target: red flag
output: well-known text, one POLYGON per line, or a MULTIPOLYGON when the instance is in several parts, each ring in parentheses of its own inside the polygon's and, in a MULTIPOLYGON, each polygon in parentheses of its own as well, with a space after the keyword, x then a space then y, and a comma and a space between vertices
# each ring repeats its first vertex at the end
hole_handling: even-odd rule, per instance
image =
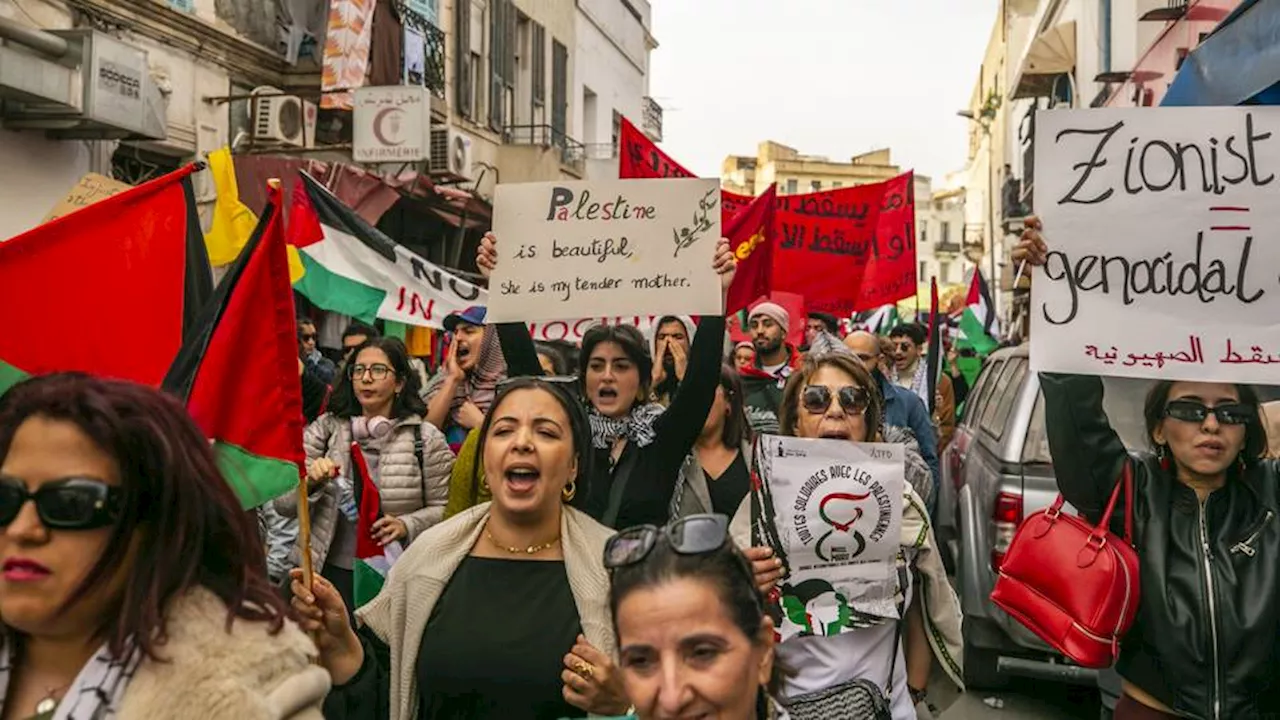
POLYGON ((725 310, 726 316, 745 308, 756 299, 769 293, 772 286, 772 270, 773 260, 772 245, 768 239, 768 232, 774 221, 776 197, 776 185, 771 185, 769 189, 734 216, 724 230, 724 234, 729 240, 738 261, 737 272, 728 294, 725 310))
POLYGON ((184 346, 165 380, 165 388, 184 398, 190 413, 214 444, 222 469, 246 508, 255 507, 295 488, 304 458, 302 444, 303 418, 296 343, 295 316, 278 188, 272 190, 258 226, 202 314, 200 329, 184 346))
POLYGON ((0 332, 0 393, 27 375, 60 371, 80 371, 158 386, 176 355, 192 320, 208 296, 212 280, 189 177, 198 166, 192 165, 39 226, 0 244, 0 309, 20 329, 0 332))
POLYGON ((619 179, 693 178, 697 176, 681 165, 660 149, 627 119, 622 117, 619 140, 620 152, 619 179))
POLYGON ((917 273, 914 207, 913 174, 909 172, 885 182, 807 194, 782 196, 778 199, 774 225, 773 288, 803 294, 811 308, 842 316, 891 303, 916 293, 917 273))

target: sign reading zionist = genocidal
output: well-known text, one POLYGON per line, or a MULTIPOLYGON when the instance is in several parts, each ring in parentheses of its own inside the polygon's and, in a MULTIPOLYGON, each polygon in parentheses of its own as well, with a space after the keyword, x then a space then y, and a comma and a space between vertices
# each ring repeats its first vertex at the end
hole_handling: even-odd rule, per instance
POLYGON ((1261 107, 1052 110, 1036 115, 1035 204, 1050 251, 1045 266, 1036 270, 1032 292, 1032 368, 1039 371, 1171 379, 1273 384, 1280 375, 1280 149, 1280 108, 1261 107))
POLYGON ((757 443, 766 540, 783 561, 787 573, 780 584, 783 621, 779 629, 783 640, 796 635, 834 635, 898 616, 900 586, 897 569, 904 496, 904 450, 901 444, 853 443, 842 440, 814 440, 765 435, 757 443))
POLYGON ((499 262, 490 280, 489 317, 490 322, 559 320, 584 317, 681 314, 718 315, 724 311, 720 281, 712 265, 721 234, 720 188, 714 178, 508 184, 496 187, 493 228, 499 240, 499 262))

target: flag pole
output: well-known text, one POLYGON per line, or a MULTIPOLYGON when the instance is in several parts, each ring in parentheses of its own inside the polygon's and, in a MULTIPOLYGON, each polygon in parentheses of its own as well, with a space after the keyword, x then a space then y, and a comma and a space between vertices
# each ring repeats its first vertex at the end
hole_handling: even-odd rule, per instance
POLYGON ((298 497, 298 518, 299 522, 298 537, 298 544, 301 556, 301 566, 303 573, 303 584, 310 592, 313 587, 313 570, 311 550, 311 515, 309 509, 308 478, 304 473, 300 478, 297 491, 298 497))

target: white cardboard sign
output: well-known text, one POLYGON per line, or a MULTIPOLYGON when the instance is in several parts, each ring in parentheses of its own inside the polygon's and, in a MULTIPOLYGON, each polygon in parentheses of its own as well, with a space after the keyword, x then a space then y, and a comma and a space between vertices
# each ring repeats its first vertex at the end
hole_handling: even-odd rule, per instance
POLYGON ((784 619, 779 631, 783 640, 800 635, 828 636, 848 632, 876 618, 897 618, 899 585, 896 562, 900 549, 905 480, 904 446, 900 444, 854 443, 841 440, 812 440, 764 434, 757 447, 766 502, 773 514, 767 520, 776 530, 775 550, 784 561, 787 573, 780 586, 784 619))
POLYGON ((1280 376, 1280 108, 1242 107, 1238 108, 1157 108, 1044 111, 1036 115, 1034 202, 1050 252, 1046 266, 1037 269, 1032 291, 1032 369, 1040 371, 1169 379, 1274 384, 1280 376))
POLYGON ((488 317, 491 322, 560 320, 585 316, 620 316, 680 314, 719 315, 723 310, 721 286, 712 264, 721 233, 719 184, 714 178, 530 183, 499 185, 495 194, 493 227, 498 239, 498 265, 491 278, 488 317))

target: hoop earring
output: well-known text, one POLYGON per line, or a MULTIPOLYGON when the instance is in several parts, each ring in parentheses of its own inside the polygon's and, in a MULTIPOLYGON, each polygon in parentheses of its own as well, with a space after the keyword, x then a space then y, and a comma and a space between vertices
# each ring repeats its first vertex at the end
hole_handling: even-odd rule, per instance
POLYGON ((562 490, 562 498, 564 502, 571 502, 576 495, 576 478, 570 480, 562 490))

